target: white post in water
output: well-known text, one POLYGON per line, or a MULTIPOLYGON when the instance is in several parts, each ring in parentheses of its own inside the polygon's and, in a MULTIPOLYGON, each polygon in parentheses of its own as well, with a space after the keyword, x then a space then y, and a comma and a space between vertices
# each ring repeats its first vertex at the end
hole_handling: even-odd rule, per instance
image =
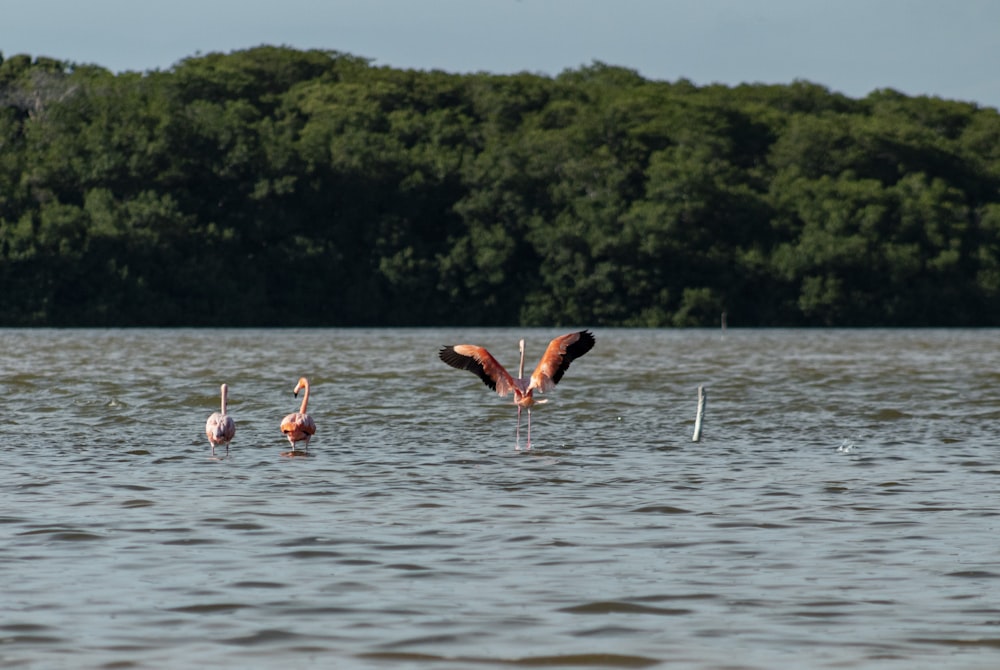
POLYGON ((707 393, 701 384, 698 388, 698 398, 696 419, 694 433, 692 439, 693 442, 699 442, 700 440, 702 424, 705 408, 705 402, 707 393))

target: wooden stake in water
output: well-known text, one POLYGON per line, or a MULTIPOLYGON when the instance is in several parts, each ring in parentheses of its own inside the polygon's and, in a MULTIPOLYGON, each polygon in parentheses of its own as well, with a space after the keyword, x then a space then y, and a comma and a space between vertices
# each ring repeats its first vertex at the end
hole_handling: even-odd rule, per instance
POLYGON ((696 419, 694 433, 692 439, 693 442, 699 442, 701 434, 702 422, 704 414, 707 393, 701 384, 698 388, 698 398, 696 419))

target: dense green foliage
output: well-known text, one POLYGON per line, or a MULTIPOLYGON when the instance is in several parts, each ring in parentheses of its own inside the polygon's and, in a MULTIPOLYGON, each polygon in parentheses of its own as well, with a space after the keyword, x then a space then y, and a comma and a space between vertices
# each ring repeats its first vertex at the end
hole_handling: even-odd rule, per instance
POLYGON ((578 325, 677 326, 717 324, 724 310, 731 325, 1000 326, 1000 116, 996 109, 882 90, 857 101, 803 81, 784 86, 706 86, 645 80, 633 71, 598 63, 554 77, 403 71, 340 53, 262 47, 187 59, 167 71, 113 74, 105 69, 19 56, 0 59, 0 325, 578 325))

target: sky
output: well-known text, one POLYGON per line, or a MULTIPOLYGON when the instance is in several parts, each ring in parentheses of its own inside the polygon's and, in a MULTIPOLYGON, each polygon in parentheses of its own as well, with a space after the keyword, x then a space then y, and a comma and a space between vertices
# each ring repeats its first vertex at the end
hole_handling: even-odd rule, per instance
POLYGON ((186 57, 215 52, 229 52, 264 44, 338 51, 370 59, 373 64, 408 69, 503 73, 529 72, 551 75, 599 62, 633 69, 647 79, 674 81, 685 78, 698 85, 754 83, 784 84, 803 79, 857 99, 885 87, 911 96, 931 95, 1000 109, 1000 0, 0 0, 0 52, 6 57, 21 53, 101 66, 116 72, 166 70, 186 57))

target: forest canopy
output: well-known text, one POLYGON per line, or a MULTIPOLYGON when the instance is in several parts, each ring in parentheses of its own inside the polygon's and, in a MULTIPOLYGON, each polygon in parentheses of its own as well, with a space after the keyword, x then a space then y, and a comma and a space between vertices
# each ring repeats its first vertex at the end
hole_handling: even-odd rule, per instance
POLYGON ((191 57, 164 71, 113 73, 101 67, 19 55, 0 57, 0 326, 455 326, 462 325, 713 326, 725 311, 732 326, 1000 326, 1000 113, 971 103, 905 95, 886 88, 856 100, 803 80, 784 85, 707 86, 645 79, 633 70, 597 62, 553 76, 468 74, 393 69, 344 53, 263 46, 238 52, 191 57))

